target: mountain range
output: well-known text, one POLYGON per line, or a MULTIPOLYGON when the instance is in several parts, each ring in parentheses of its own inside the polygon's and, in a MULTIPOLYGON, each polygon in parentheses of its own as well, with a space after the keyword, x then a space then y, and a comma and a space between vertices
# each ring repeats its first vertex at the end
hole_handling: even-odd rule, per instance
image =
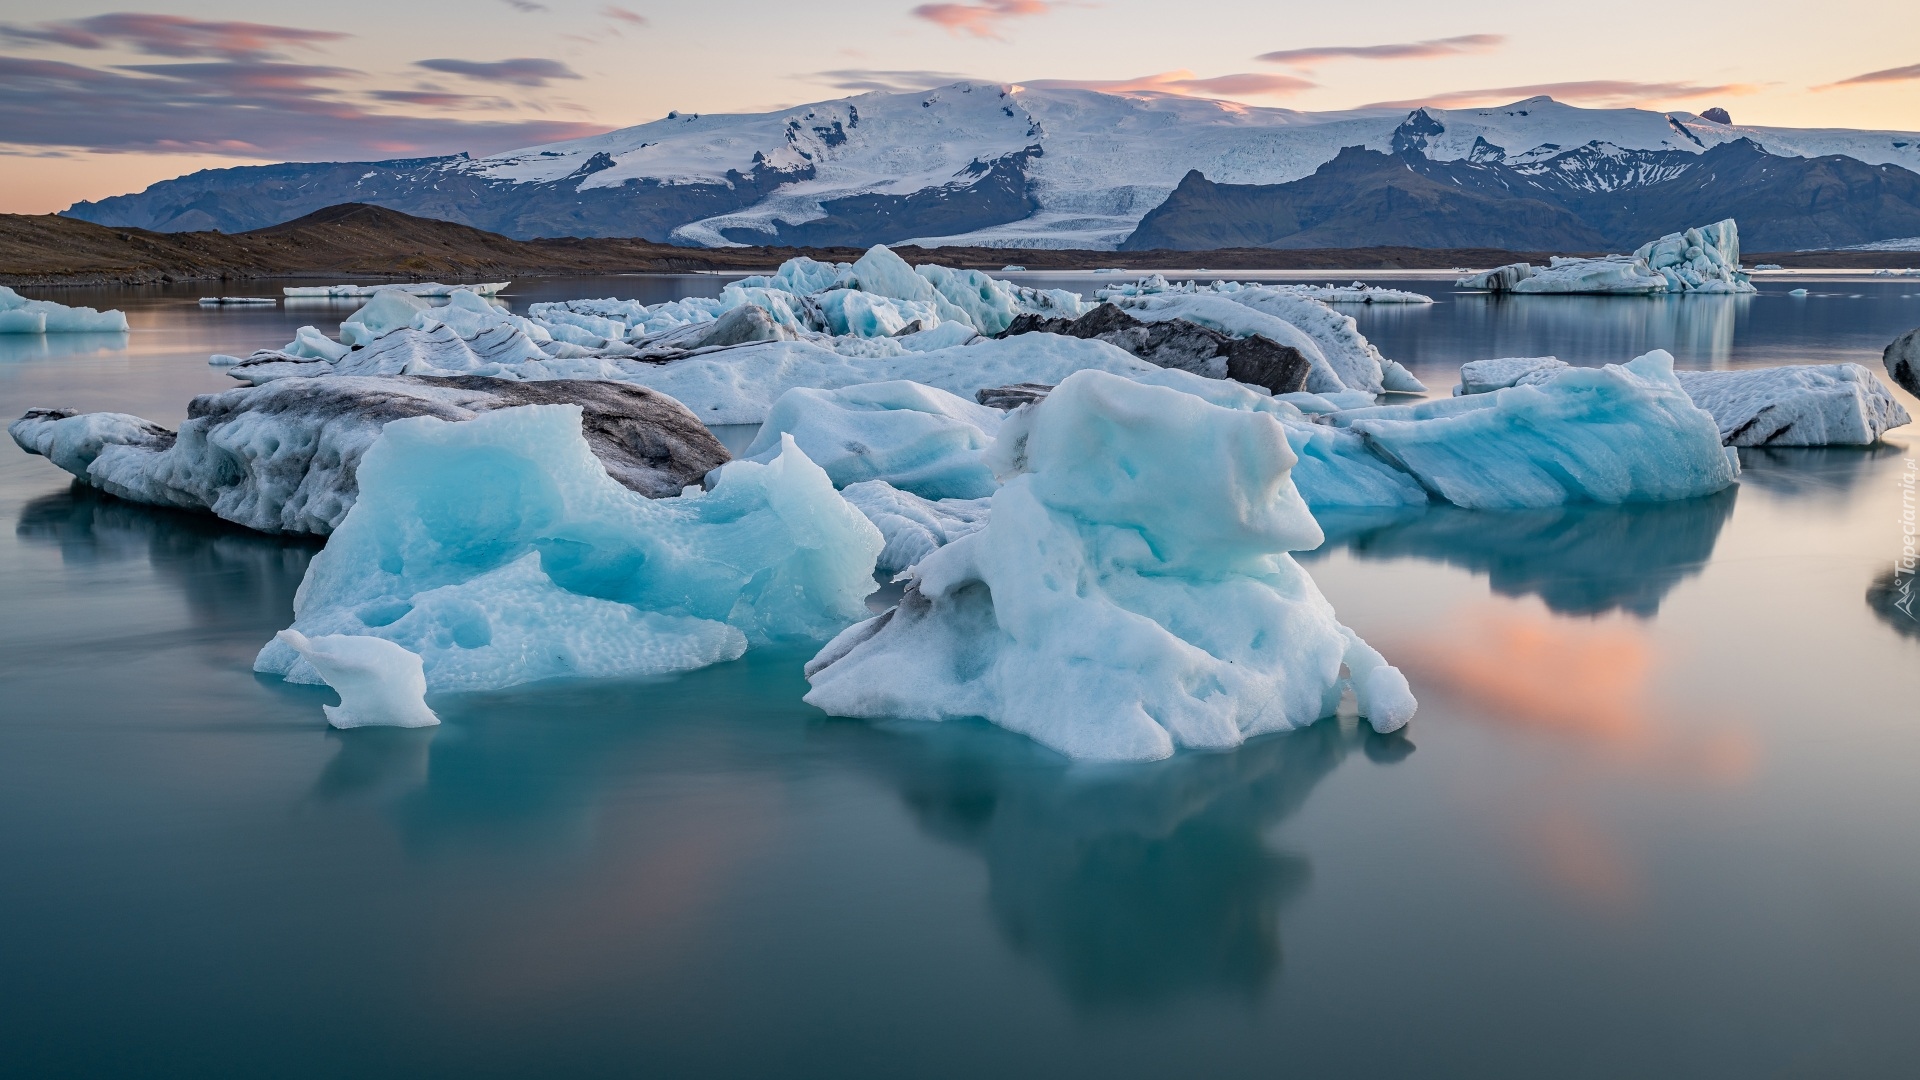
POLYGON ((764 114, 679 115, 601 135, 490 156, 216 168, 156 184, 141 193, 76 204, 65 214, 104 225, 169 231, 261 229, 342 202, 368 203, 519 237, 624 236, 690 246, 861 246, 877 242, 985 247, 1098 249, 1398 246, 1571 250, 1626 249, 1673 229, 1735 216, 1748 249, 1832 248, 1920 235, 1920 135, 1898 132, 1739 126, 1717 108, 1700 115, 1631 109, 1582 109, 1541 97, 1487 109, 1370 109, 1314 114, 1177 96, 959 83, 913 94, 877 92, 764 114))

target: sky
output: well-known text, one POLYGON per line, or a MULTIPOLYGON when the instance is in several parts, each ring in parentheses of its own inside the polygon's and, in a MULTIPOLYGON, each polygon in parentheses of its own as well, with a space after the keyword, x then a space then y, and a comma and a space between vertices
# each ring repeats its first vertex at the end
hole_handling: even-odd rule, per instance
POLYGON ((1396 0, 1327 5, 1254 0, 952 0, 852 0, 807 4, 746 0, 609 4, 595 0, 334 0, 326 5, 188 0, 150 7, 0 0, 0 212, 43 214, 204 168, 294 160, 362 160, 515 149, 688 112, 765 111, 877 89, 915 90, 959 79, 1184 94, 1317 112, 1376 104, 1460 106, 1503 103, 1542 93, 1579 106, 1728 111, 1739 124, 1920 130, 1920 4, 1909 0, 1829 0, 1815 8, 1782 0, 1664 10, 1493 0, 1463 6, 1396 0))

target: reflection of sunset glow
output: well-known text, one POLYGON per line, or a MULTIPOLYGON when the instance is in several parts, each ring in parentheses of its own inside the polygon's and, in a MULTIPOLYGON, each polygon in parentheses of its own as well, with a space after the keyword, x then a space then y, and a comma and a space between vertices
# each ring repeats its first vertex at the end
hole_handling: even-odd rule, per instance
POLYGON ((1628 619, 1570 620, 1531 605, 1504 605, 1465 612, 1425 639, 1392 647, 1388 652, 1420 686, 1437 686, 1479 707, 1475 719, 1577 739, 1619 758, 1671 768, 1692 776, 1721 781, 1740 781, 1751 773, 1757 753, 1750 737, 1737 730, 1702 730, 1700 716, 1661 715, 1650 693, 1660 656, 1644 627, 1628 619))

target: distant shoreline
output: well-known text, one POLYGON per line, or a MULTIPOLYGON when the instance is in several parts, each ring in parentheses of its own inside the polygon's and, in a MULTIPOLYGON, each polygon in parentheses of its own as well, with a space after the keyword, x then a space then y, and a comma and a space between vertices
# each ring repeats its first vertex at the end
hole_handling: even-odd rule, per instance
MULTIPOLYGON (((443 281, 500 280, 513 277, 580 277, 638 273, 770 272, 788 258, 805 255, 825 261, 852 261, 862 253, 859 248, 684 248, 631 238, 559 238, 522 241, 448 222, 420 218, 373 206, 346 203, 285 224, 245 233, 164 233, 108 227, 54 215, 0 215, 0 285, 87 287, 236 282, 264 279, 443 281)), ((1036 271, 1086 271, 1118 267, 1133 275, 1178 266, 1182 274, 1242 271, 1280 271, 1336 274, 1375 271, 1445 271, 1592 253, 1386 247, 1318 249, 1241 248, 1210 251, 1110 251, 903 246, 896 248, 909 262, 929 262, 998 272, 1010 264, 1036 271)), ((1744 263, 1843 272, 1920 266, 1920 251, 1746 253, 1744 263)))

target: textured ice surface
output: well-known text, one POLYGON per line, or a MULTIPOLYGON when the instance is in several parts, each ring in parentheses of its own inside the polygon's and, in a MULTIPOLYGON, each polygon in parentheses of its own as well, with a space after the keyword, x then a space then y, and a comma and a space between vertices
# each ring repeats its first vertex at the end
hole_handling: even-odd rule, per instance
POLYGON ((1553 356, 1537 357, 1510 357, 1473 361, 1462 365, 1460 382, 1454 387, 1453 396, 1460 396, 1483 393, 1516 385, 1530 384, 1549 380, 1559 372, 1571 366, 1553 356))
POLYGON ((984 527, 990 511, 991 498, 929 500, 876 480, 848 485, 842 492, 843 497, 863 514, 878 529, 886 542, 875 567, 881 571, 898 571, 908 569, 936 549, 984 527))
POLYGON ((629 384, 561 380, 525 384, 479 378, 443 379, 345 377, 325 379, 290 379, 193 399, 179 434, 124 414, 78 414, 62 410, 32 410, 8 428, 18 444, 101 489, 132 501, 206 511, 247 527, 269 532, 326 534, 336 527, 354 502, 358 461, 389 421, 419 415, 459 422, 492 410, 537 403, 571 403, 584 406, 588 442, 607 472, 620 483, 648 497, 672 496, 727 460, 726 452, 690 411, 660 394, 629 384))
POLYGON ((1884 432, 1911 422, 1909 414, 1869 369, 1857 363, 1808 365, 1736 371, 1686 371, 1675 373, 1681 385, 1696 405, 1712 414, 1727 446, 1866 446, 1878 441, 1884 432))
MULTIPOLYGON (((1307 357, 1310 366, 1306 391, 1318 393, 1355 389, 1370 392, 1379 390, 1378 372, 1376 368, 1372 386, 1349 386, 1312 336, 1286 320, 1239 303, 1229 297, 1210 293, 1184 294, 1174 293, 1117 298, 1114 302, 1135 318, 1150 322, 1183 319, 1235 337, 1263 336, 1278 344, 1294 348, 1307 357)), ((1206 375, 1216 378, 1225 377, 1225 362, 1222 358, 1217 370, 1205 371, 1206 375)))
POLYGON ((1334 416, 1446 500, 1468 508, 1542 507, 1581 501, 1612 503, 1688 498, 1717 491, 1731 483, 1738 472, 1732 450, 1722 448, 1714 417, 1694 405, 1672 372, 1672 356, 1658 349, 1623 365, 1564 369, 1547 382, 1416 404, 1354 410, 1334 416))
POLYGON ((1883 363, 1890 377, 1901 387, 1910 393, 1920 397, 1920 327, 1901 335, 1889 344, 1883 353, 1883 363))
POLYGON ((1348 684, 1376 730, 1394 730, 1411 717, 1415 705, 1403 676, 1342 625, 1308 576, 1285 552, 1318 545, 1322 534, 1287 476, 1295 457, 1273 415, 1218 407, 1191 395, 1090 371, 1069 376, 1045 401, 1009 417, 993 455, 1008 480, 994 497, 988 525, 922 558, 899 607, 842 633, 808 665, 809 701, 836 715, 936 720, 979 715, 1077 759, 1157 760, 1182 747, 1222 749, 1258 733, 1302 726, 1333 712, 1348 684))
MULTIPOLYGON (((825 637, 862 615, 882 537, 791 442, 771 463, 732 462, 715 473, 711 490, 651 501, 613 482, 583 439, 578 406, 536 405, 488 413, 461 424, 420 416, 390 423, 360 462, 359 499, 311 566, 296 598, 294 630, 310 636, 344 634, 386 638, 421 656, 430 690, 492 689, 557 676, 638 676, 685 670, 736 657, 753 641, 825 637)), ((319 673, 282 640, 263 649, 254 667, 299 682, 319 681, 319 673)))
POLYGON ((117 310, 99 311, 89 307, 72 307, 49 301, 26 299, 10 288, 0 286, 0 334, 81 333, 126 332, 129 328, 125 314, 117 310))
POLYGON ((779 453, 785 434, 839 486, 881 479, 894 487, 930 499, 975 499, 991 495, 997 484, 982 455, 1000 426, 1003 413, 938 389, 909 381, 902 380, 827 390, 795 387, 778 398, 744 458, 761 461, 779 453))
POLYGON ((1611 255, 1592 259, 1554 257, 1545 269, 1525 263, 1511 264, 1456 280, 1459 287, 1518 293, 1547 293, 1650 294, 1674 292, 1723 293, 1750 293, 1756 291, 1739 267, 1739 241, 1735 220, 1729 219, 1667 235, 1640 247, 1630 255, 1611 255))
POLYGON ((341 729, 367 726, 420 727, 437 725, 440 721, 424 702, 426 685, 421 658, 401 646, 381 638, 346 635, 325 635, 312 639, 292 629, 280 631, 277 640, 297 653, 342 698, 339 706, 322 706, 330 725, 341 729))
POLYGON ((399 283, 375 285, 342 284, 326 286, 285 287, 282 293, 288 297, 317 298, 351 298, 373 296, 390 291, 425 297, 443 297, 461 289, 484 297, 497 294, 509 286, 511 282, 477 283, 450 285, 435 283, 399 283))

